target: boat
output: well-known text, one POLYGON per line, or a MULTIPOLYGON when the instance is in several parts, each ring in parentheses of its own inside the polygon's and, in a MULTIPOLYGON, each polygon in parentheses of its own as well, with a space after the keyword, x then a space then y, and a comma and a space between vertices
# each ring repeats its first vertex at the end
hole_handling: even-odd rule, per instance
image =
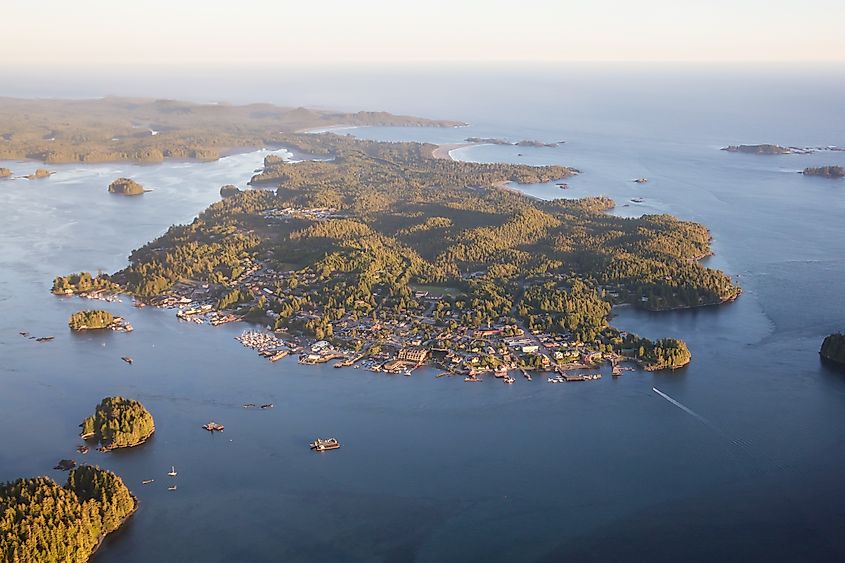
POLYGON ((275 362, 285 357, 290 353, 286 350, 282 350, 282 351, 275 352, 275 353, 268 357, 271 362, 275 362))
POLYGON ((174 491, 178 488, 177 487, 176 485, 171 485, 173 486, 169 486, 168 489, 170 491, 174 491))
POLYGON ((142 480, 142 484, 145 485, 149 484, 154 482, 154 479, 145 479, 147 480, 142 480))
POLYGON ((175 466, 171 466, 171 471, 166 474, 169 476, 174 477, 178 474, 177 473, 175 469, 175 466))
POLYGON ((322 452, 340 448, 338 440, 334 438, 323 439, 317 438, 310 444, 310 448, 318 452, 322 452))
POLYGON ((254 403, 245 403, 241 406, 244 408, 256 408, 257 405, 254 403))
POLYGON ((634 203, 641 203, 645 200, 642 198, 632 198, 630 201, 634 203))
POLYGON ((513 377, 507 376, 504 379, 504 383, 507 384, 511 384, 515 383, 515 379, 513 377))
POLYGON ((646 178, 638 178, 632 181, 635 183, 642 184, 648 183, 648 179, 646 178))
POLYGON ((262 409, 269 409, 274 407, 274 404, 270 403, 266 404, 263 404, 259 407, 262 409))
POLYGON ((121 358, 123 361, 131 365, 133 362, 134 361, 133 358, 126 356, 125 356, 121 358))
POLYGON ((212 433, 216 431, 221 432, 224 430, 224 426, 212 421, 202 426, 204 429, 212 433))
POLYGON ((89 452, 89 446, 83 444, 77 447, 76 451, 81 454, 85 454, 89 452))
POLYGON ((465 383, 466 382, 478 382, 482 381, 481 378, 480 378, 476 376, 468 376, 464 378, 465 383))

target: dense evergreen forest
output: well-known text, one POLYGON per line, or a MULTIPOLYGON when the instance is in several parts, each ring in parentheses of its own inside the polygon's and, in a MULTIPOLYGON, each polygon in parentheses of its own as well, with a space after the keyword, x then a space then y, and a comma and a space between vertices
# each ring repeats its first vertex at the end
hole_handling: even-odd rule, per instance
POLYGON ((70 471, 66 485, 62 487, 48 477, 37 477, 0 484, 0 554, 2 561, 10 563, 80 563, 88 560, 104 536, 116 530, 135 509, 136 501, 120 478, 111 472, 90 466, 82 466, 70 471))
POLYGON ((845 366, 845 334, 839 333, 829 335, 829 336, 824 339, 820 352, 821 356, 826 359, 840 364, 845 366))
POLYGON ((143 442, 151 436, 155 430, 153 417, 140 402, 117 396, 104 398, 96 408, 95 414, 86 418, 81 425, 81 436, 86 439, 94 439, 101 443, 104 448, 109 449, 135 446, 143 442))
MULTIPOLYGON (((167 294, 176 283, 191 281, 211 284, 219 309, 236 309, 259 321, 271 309, 276 327, 306 332, 320 338, 331 338, 337 321, 423 313, 429 305, 414 296, 414 284, 457 288, 458 295, 444 297, 431 312, 440 326, 483 326, 504 319, 522 319, 532 328, 575 335, 579 340, 622 346, 622 337, 607 324, 611 303, 628 303, 651 310, 710 305, 734 299, 741 291, 724 273, 704 267, 697 260, 710 253, 710 234, 704 226, 663 215, 623 218, 604 213, 614 205, 608 198, 540 201, 511 190, 504 183, 553 181, 578 172, 568 167, 467 163, 432 158, 433 145, 363 141, 330 134, 288 136, 288 145, 301 152, 327 156, 325 160, 288 163, 270 155, 252 183, 277 187, 232 193, 200 214, 191 224, 172 227, 165 235, 130 254, 130 265, 101 283, 116 283, 142 299, 167 294), (257 265, 277 273, 267 292, 258 295, 240 279, 257 265)), ((688 351, 676 346, 643 345, 643 360, 673 368, 688 351)), ((55 290, 74 286, 74 281, 57 278, 55 290)), ((430 329, 416 327, 424 336, 430 329)))
POLYGON ((84 310, 73 313, 70 318, 68 324, 71 329, 76 331, 85 330, 103 329, 111 326, 114 321, 114 317, 110 312, 103 310, 84 310))

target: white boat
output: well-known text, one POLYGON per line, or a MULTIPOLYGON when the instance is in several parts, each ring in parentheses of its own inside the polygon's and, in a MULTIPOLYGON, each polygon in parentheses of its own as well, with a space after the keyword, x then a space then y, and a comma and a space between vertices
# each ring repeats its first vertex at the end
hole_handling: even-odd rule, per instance
POLYGON ((174 477, 178 474, 177 473, 175 469, 175 466, 172 466, 170 472, 168 472, 168 475, 172 477, 174 477))
POLYGON ((176 485, 171 485, 173 486, 169 486, 168 489, 170 491, 174 491, 178 488, 177 487, 176 485))

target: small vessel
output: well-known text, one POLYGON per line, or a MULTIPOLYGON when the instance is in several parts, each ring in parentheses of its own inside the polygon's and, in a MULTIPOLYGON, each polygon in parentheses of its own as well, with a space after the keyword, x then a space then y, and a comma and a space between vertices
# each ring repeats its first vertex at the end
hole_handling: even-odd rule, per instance
POLYGON ((274 404, 270 403, 266 404, 263 404, 259 407, 262 409, 269 409, 274 407, 274 404))
POLYGON ((275 362, 285 357, 290 353, 286 350, 282 350, 282 351, 275 352, 273 355, 269 356, 269 360, 272 362, 275 362))
POLYGON ((245 403, 241 406, 244 408, 255 408, 257 405, 254 403, 245 403))
POLYGON ((126 356, 124 356, 120 358, 125 362, 131 365, 132 363, 133 365, 133 358, 126 356))
POLYGON ((216 431, 221 432, 224 430, 224 426, 213 421, 212 421, 202 426, 204 429, 212 433, 216 431))
POLYGON ((632 198, 630 201, 634 203, 641 203, 645 200, 642 198, 632 198))
POLYGON ((154 479, 145 479, 147 480, 142 480, 142 484, 145 485, 149 484, 154 482, 154 479))
POLYGON ((171 466, 171 471, 166 474, 169 476, 174 477, 178 474, 177 473, 175 469, 175 466, 171 466))
POLYGON ((338 440, 334 438, 323 439, 317 438, 310 444, 310 448, 318 452, 322 452, 340 448, 338 440))
POLYGON ((473 375, 474 376, 468 376, 464 378, 464 381, 467 382, 478 382, 482 381, 481 378, 478 377, 473 375))
POLYGON ((639 184, 643 184, 648 183, 648 179, 646 178, 636 178, 638 179, 634 179, 633 182, 639 184))
POLYGON ((172 485, 168 487, 168 491, 174 491, 178 488, 177 487, 176 485, 172 485))
POLYGON ((510 376, 506 376, 504 379, 504 383, 507 384, 511 384, 515 383, 515 379, 514 378, 510 376))

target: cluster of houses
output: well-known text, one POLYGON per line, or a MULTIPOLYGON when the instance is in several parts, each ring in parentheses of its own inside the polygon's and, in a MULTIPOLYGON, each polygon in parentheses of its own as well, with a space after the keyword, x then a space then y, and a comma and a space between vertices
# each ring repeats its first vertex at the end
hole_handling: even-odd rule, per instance
POLYGON ((335 208, 326 207, 312 208, 287 207, 279 209, 273 208, 265 211, 261 214, 265 220, 278 220, 287 221, 291 219, 295 219, 317 221, 322 221, 332 219, 344 218, 347 215, 339 214, 335 208))

